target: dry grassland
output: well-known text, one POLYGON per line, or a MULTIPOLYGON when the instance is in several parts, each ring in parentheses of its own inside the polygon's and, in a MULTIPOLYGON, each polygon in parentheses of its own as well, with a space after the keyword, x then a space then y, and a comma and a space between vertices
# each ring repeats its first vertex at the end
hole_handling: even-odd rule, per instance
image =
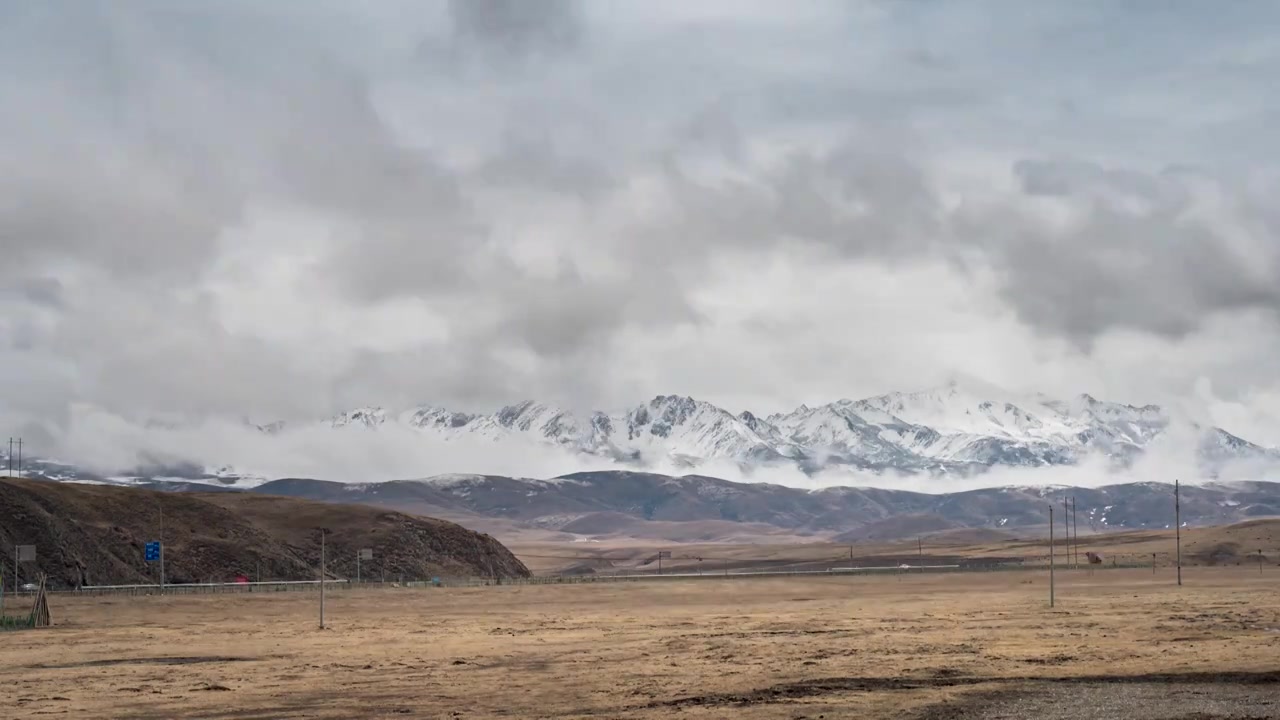
MULTIPOLYGON (((504 542, 536 574, 556 573, 584 563, 601 573, 654 571, 657 551, 665 549, 673 553, 663 566, 678 571, 747 570, 825 569, 835 566, 848 566, 849 545, 826 542, 782 543, 773 538, 762 538, 756 543, 657 543, 620 539, 587 543, 504 542)), ((1041 534, 1023 529, 1024 537, 974 541, 969 538, 988 534, 992 531, 962 530, 924 537, 920 546, 915 538, 895 541, 858 542, 853 545, 855 565, 911 563, 926 564, 954 563, 959 559, 1023 558, 1027 564, 1047 564, 1047 528, 1041 534)), ((1185 529, 1182 533, 1183 565, 1257 566, 1261 549, 1263 564, 1275 570, 1280 563, 1280 520, 1267 519, 1229 525, 1185 529)), ((1075 546, 1076 556, 1083 563, 1085 551, 1101 552, 1108 564, 1117 559, 1121 564, 1147 564, 1153 561, 1161 568, 1173 566, 1176 548, 1173 530, 1132 530, 1081 536, 1075 546)), ((1060 527, 1056 549, 1058 563, 1067 562, 1068 549, 1060 527)))
POLYGON ((1280 573, 1196 567, 1179 589, 1168 572, 1114 570, 1061 573, 1057 609, 1047 609, 1047 575, 1039 571, 940 575, 696 580, 618 584, 476 588, 386 589, 329 594, 327 631, 317 629, 316 593, 126 598, 53 598, 54 629, 0 635, 0 703, 4 717, 237 718, 425 717, 430 718, 867 718, 1070 717, 1075 718, 1280 717, 1280 573))

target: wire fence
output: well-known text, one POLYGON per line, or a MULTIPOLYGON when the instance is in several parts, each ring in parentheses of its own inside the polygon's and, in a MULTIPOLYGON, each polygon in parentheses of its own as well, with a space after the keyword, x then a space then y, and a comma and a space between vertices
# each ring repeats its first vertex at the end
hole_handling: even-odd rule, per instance
MULTIPOLYGON (((616 559, 629 565, 615 568, 607 555, 555 555, 563 562, 560 570, 530 577, 462 576, 390 576, 382 572, 365 583, 342 577, 326 579, 325 590, 335 591, 392 586, 413 588, 565 585, 710 579, 873 574, 1009 572, 1047 569, 1051 558, 1048 552, 1040 554, 966 557, 939 553, 935 549, 928 554, 919 553, 852 557, 844 554, 813 557, 798 553, 791 556, 759 558, 724 557, 690 554, 667 558, 668 565, 660 571, 653 562, 616 559)), ((247 582, 242 577, 238 581, 193 583, 110 585, 83 586, 75 589, 49 590, 58 595, 100 596, 113 595, 131 596, 301 592, 318 590, 320 580, 274 580, 247 582)), ((1059 545, 1054 555, 1058 571, 1147 568, 1153 572, 1176 565, 1174 552, 1111 554, 1092 564, 1084 551, 1059 545)), ((1233 566, 1259 573, 1278 566, 1274 554, 1201 559, 1198 565, 1233 566)), ((10 591, 6 593, 13 606, 35 593, 10 591)), ((11 622, 0 616, 0 627, 11 622)))
MULTIPOLYGON (((1048 555, 1044 555, 1042 565, 1039 558, 1025 558, 1018 562, 949 564, 857 566, 836 565, 823 569, 768 569, 726 568, 714 570, 678 567, 666 572, 646 571, 627 571, 574 575, 556 574, 517 578, 473 576, 443 576, 429 578, 382 580, 355 582, 345 579, 331 579, 324 582, 326 591, 337 592, 384 588, 463 588, 661 582, 736 580, 759 578, 872 576, 935 574, 962 574, 1043 571, 1047 569, 1048 555)), ((320 580, 284 581, 170 584, 161 588, 158 584, 101 586, 87 586, 71 590, 51 591, 59 596, 126 596, 313 592, 320 589, 320 580)), ((1152 564, 1148 554, 1145 562, 1139 562, 1140 556, 1115 557, 1102 564, 1073 566, 1060 563, 1058 573, 1157 568, 1164 566, 1152 564)))

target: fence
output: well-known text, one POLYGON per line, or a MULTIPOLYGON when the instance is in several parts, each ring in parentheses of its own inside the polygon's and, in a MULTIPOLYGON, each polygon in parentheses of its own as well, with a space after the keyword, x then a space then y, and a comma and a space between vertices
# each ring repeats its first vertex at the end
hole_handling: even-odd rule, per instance
MULTIPOLYGON (((869 575, 894 575, 932 573, 962 574, 981 572, 1044 571, 1047 567, 1009 563, 1005 564, 907 566, 845 567, 811 570, 730 570, 690 572, 534 576, 525 578, 504 578, 468 576, 437 577, 428 580, 352 582, 340 579, 326 581, 326 591, 347 591, 393 587, 410 588, 465 588, 513 586, 572 585, 649 582, 678 582, 764 578, 869 575)), ((212 583, 167 585, 162 589, 156 585, 88 586, 73 590, 55 591, 60 595, 101 596, 112 595, 142 595, 217 594, 316 591, 321 583, 316 580, 239 583, 212 583)), ((1135 564, 1093 566, 1097 570, 1116 570, 1149 567, 1135 564)), ((1069 572, 1068 568, 1060 568, 1059 572, 1069 572)))
MULTIPOLYGON (((969 560, 962 563, 931 565, 889 565, 869 567, 846 566, 821 569, 760 570, 724 568, 699 571, 678 570, 661 574, 651 571, 627 571, 574 575, 550 575, 521 578, 503 578, 472 576, 445 576, 427 580, 355 582, 343 579, 326 580, 326 590, 336 591, 394 586, 410 588, 569 585, 640 582, 661 582, 803 576, 828 576, 906 574, 1047 571, 1048 554, 993 561, 969 560)), ((102 596, 107 595, 171 595, 316 591, 321 583, 317 580, 181 584, 165 585, 163 590, 156 584, 138 585, 88 586, 73 590, 50 591, 60 595, 102 596)), ((1112 555, 1101 565, 1080 564, 1073 569, 1060 553, 1058 572, 1153 569, 1151 554, 1112 555)), ((1159 567, 1167 567, 1172 563, 1161 553, 1159 567)), ((813 563, 812 559, 797 562, 813 563)))
MULTIPOLYGON (((305 581, 279 581, 236 583, 211 583, 169 584, 162 587, 155 584, 133 585, 86 586, 72 590, 54 591, 61 594, 96 596, 105 595, 157 595, 208 594, 262 592, 282 592, 318 590, 320 583, 317 579, 305 581)), ((344 589, 356 585, 346 580, 337 579, 325 581, 326 590, 344 589)))

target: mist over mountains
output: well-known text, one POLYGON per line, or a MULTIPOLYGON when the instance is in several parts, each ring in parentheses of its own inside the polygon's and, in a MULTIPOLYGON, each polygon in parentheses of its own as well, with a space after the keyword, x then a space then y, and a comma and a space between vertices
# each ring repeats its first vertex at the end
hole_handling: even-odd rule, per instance
POLYGON ((619 537, 720 541, 750 538, 885 538, 972 528, 1005 532, 1044 524, 1047 504, 1077 496, 1090 531, 1168 527, 1173 479, 1192 484, 1184 498, 1184 520, 1195 525, 1233 522, 1280 514, 1279 453, 1219 428, 1181 420, 1160 407, 1119 404, 1084 395, 1062 400, 952 384, 930 390, 839 401, 777 413, 734 412, 687 396, 663 395, 621 411, 575 413, 543 403, 523 402, 489 413, 469 413, 428 405, 404 409, 360 408, 326 419, 297 423, 231 423, 220 426, 153 425, 128 439, 154 443, 135 466, 98 472, 71 461, 32 460, 27 474, 57 480, 134 485, 173 491, 247 491, 342 503, 357 502, 453 520, 473 529, 549 539, 619 537))
POLYGON ((27 463, 34 473, 56 478, 130 482, 139 479, 208 482, 248 488, 284 476, 355 482, 371 482, 454 473, 474 473, 523 477, 552 477, 571 472, 618 470, 699 474, 804 487, 871 486, 941 492, 1013 484, 1068 484, 1087 486, 1130 481, 1265 480, 1279 478, 1280 453, 1219 428, 1180 419, 1160 407, 1125 405, 1082 395, 1064 400, 953 383, 929 390, 839 401, 769 414, 730 410, 686 396, 664 395, 620 411, 576 413, 533 400, 507 406, 493 413, 466 413, 428 404, 395 411, 372 406, 309 422, 166 424, 131 427, 70 448, 56 463, 46 459, 27 463), (111 450, 109 457, 92 457, 103 446, 111 450))
MULTIPOLYGON (((1241 462, 1264 463, 1280 460, 1280 453, 1215 427, 1178 426, 1161 407, 1115 404, 1084 395, 1062 401, 1042 396, 1015 397, 991 388, 981 394, 956 383, 930 390, 910 393, 897 392, 858 400, 845 399, 814 407, 803 405, 789 412, 762 415, 747 411, 735 412, 686 396, 664 395, 622 411, 579 414, 530 400, 487 414, 470 414, 430 405, 394 412, 381 408, 358 408, 320 424, 339 432, 376 432, 391 427, 409 428, 445 442, 479 438, 499 446, 524 441, 560 448, 573 455, 591 457, 634 468, 667 467, 695 469, 709 462, 730 463, 744 469, 788 465, 809 474, 841 468, 867 472, 972 476, 995 467, 1040 467, 1078 464, 1090 457, 1104 457, 1112 468, 1123 469, 1150 451, 1186 451, 1189 444, 1199 472, 1206 478, 1217 477, 1227 466, 1241 462)), ((277 436, 297 430, 288 424, 261 425, 260 431, 277 436)))

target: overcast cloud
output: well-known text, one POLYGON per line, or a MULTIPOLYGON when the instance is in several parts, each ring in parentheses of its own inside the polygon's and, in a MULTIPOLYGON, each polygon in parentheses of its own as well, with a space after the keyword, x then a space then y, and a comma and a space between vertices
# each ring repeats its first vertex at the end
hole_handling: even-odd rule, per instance
POLYGON ((434 404, 484 412, 529 397, 577 408, 620 408, 660 393, 679 393, 754 412, 934 385, 958 373, 1011 389, 1169 404, 1262 444, 1280 445, 1280 134, 1278 5, 1262 0, 1225 3, 1005 2, 699 2, 460 0, 445 2, 0 2, 0 425, 58 451, 103 457, 124 435, 105 431, 167 417, 193 421, 314 419, 356 406, 434 404))

